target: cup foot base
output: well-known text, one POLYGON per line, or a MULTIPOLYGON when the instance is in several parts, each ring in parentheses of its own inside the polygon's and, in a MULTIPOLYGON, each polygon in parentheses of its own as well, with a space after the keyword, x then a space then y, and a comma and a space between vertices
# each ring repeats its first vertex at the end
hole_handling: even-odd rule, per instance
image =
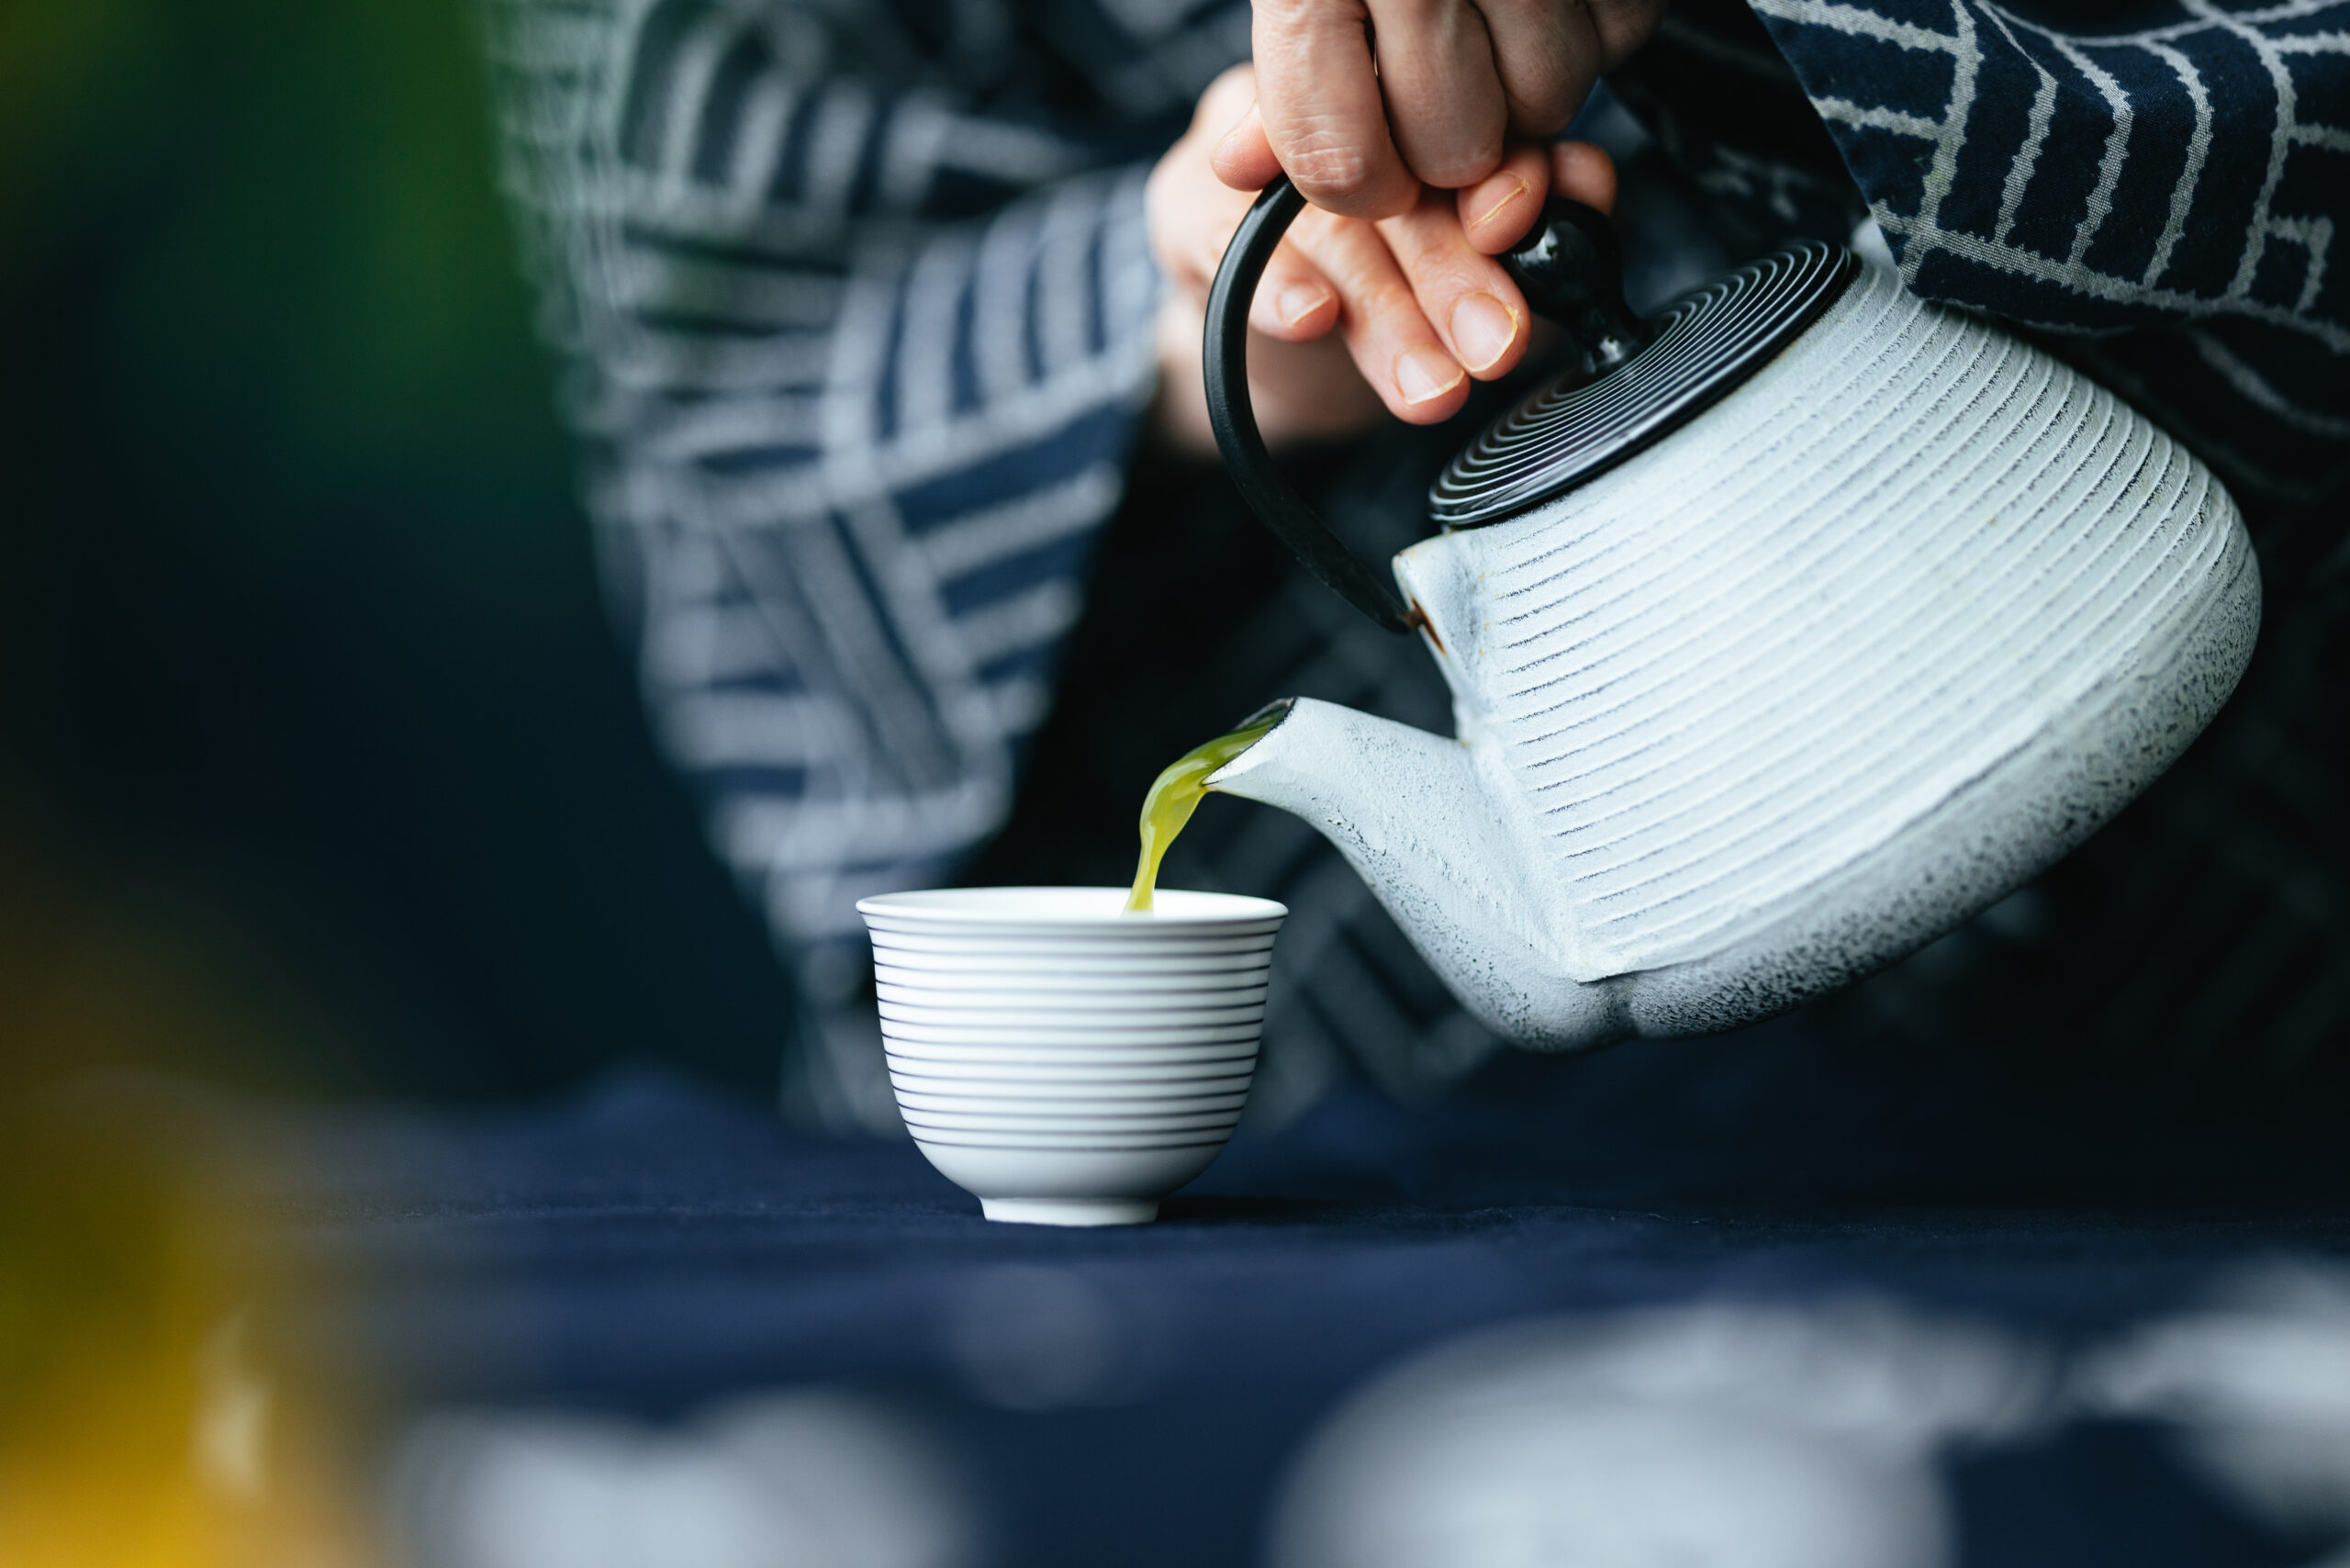
POLYGON ((990 1221, 1077 1226, 1150 1223, 1156 1219, 1159 1205, 1157 1200, 1097 1200, 1058 1198, 981 1198, 982 1215, 990 1221))

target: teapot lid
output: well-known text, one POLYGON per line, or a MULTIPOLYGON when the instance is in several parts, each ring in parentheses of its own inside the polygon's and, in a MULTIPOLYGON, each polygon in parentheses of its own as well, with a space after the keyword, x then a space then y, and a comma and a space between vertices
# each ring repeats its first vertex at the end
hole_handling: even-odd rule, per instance
POLYGON ((1533 392, 1453 459, 1429 492, 1430 515, 1447 530, 1481 526, 1521 512, 1606 470, 1691 420, 1761 368, 1840 297, 1859 263, 1843 247, 1812 240, 1777 252, 1679 297, 1640 333, 1646 343, 1595 375, 1593 363, 1567 372, 1533 392))

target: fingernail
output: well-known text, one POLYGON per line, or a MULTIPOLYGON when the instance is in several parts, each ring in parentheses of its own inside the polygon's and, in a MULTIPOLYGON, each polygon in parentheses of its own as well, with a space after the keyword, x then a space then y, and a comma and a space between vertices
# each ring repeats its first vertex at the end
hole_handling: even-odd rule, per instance
POLYGON ((1465 373, 1451 359, 1438 351, 1424 347, 1408 350, 1398 356, 1395 364, 1396 384, 1407 404, 1417 405, 1446 395, 1464 378, 1465 373))
POLYGON ((1330 297, 1329 292, 1320 286, 1309 284, 1292 284, 1280 292, 1275 302, 1275 311, 1284 325, 1293 326, 1322 307, 1330 297))
POLYGON ((1220 157, 1241 135, 1250 124, 1254 105, 1249 111, 1245 111, 1241 118, 1218 140, 1211 152, 1211 160, 1220 157))
POLYGON ((1472 231, 1481 229, 1490 222, 1521 196, 1527 193, 1529 188, 1524 180, 1512 176, 1512 189, 1500 198, 1489 206, 1483 214, 1474 218, 1469 226, 1472 231))
POLYGON ((1483 372, 1498 362, 1513 344, 1517 334, 1518 319, 1497 297, 1482 292, 1466 295, 1455 307, 1450 324, 1455 347, 1471 373, 1483 372))

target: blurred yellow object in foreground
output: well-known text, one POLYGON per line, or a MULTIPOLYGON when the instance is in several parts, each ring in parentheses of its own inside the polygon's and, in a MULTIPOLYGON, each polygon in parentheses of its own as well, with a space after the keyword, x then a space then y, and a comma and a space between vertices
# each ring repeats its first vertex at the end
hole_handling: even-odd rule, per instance
POLYGON ((234 1236, 201 1193, 208 1173, 140 1148, 140 1118, 34 1113, 0 1114, 0 1562, 14 1568, 354 1568, 374 1561, 344 1498, 313 1390, 296 1399, 255 1361, 254 1282, 232 1262, 234 1236))

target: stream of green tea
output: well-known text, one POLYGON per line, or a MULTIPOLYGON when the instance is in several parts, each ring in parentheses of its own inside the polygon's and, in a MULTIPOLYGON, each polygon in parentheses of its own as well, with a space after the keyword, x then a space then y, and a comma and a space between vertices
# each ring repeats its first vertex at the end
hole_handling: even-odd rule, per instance
POLYGON ((1151 913, 1157 875, 1168 847, 1188 822, 1208 788, 1204 780, 1266 735, 1287 714, 1285 706, 1266 716, 1261 715, 1232 732, 1203 744, 1163 770, 1149 788, 1139 819, 1140 857, 1125 913, 1151 913))

